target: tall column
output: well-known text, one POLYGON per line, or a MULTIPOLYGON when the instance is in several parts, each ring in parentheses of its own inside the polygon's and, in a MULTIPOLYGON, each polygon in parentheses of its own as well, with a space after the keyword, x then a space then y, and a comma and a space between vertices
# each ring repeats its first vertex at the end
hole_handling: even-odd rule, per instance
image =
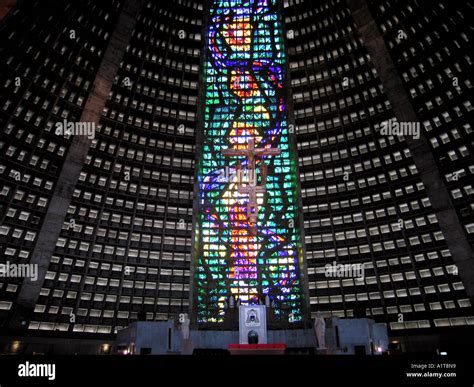
MULTIPOLYGON (((405 140, 414 161, 435 213, 454 262, 458 268, 458 272, 472 304, 474 300, 474 254, 451 200, 449 193, 440 174, 430 146, 426 138, 421 135, 419 139, 414 139, 407 136, 405 140)), ((405 89, 382 36, 372 16, 368 6, 366 0, 347 0, 347 4, 358 27, 358 31, 377 71, 395 116, 399 122, 417 122, 418 118, 412 105, 408 94, 405 89)))
MULTIPOLYGON (((9 324, 10 328, 26 328, 26 322, 32 314, 38 299, 63 224, 77 183, 89 150, 92 140, 86 136, 75 135, 73 138, 57 182, 34 249, 29 263, 38 265, 38 279, 34 281, 25 277, 18 295, 9 324)), ((127 0, 119 17, 117 24, 106 49, 81 117, 80 122, 94 123, 98 125, 115 77, 134 28, 138 14, 143 4, 143 0, 127 0)))

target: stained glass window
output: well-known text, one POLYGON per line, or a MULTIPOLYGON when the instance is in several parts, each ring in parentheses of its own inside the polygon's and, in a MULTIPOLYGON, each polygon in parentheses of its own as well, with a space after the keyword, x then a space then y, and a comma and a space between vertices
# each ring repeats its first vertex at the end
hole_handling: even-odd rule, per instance
POLYGON ((205 52, 203 104, 203 128, 200 158, 198 165, 199 209, 196 214, 195 275, 195 305, 198 323, 221 323, 225 319, 227 307, 232 303, 253 304, 270 302, 273 312, 290 323, 303 321, 303 294, 300 273, 302 254, 296 173, 296 156, 291 142, 285 93, 285 79, 286 57, 277 0, 215 0, 210 3, 205 52))

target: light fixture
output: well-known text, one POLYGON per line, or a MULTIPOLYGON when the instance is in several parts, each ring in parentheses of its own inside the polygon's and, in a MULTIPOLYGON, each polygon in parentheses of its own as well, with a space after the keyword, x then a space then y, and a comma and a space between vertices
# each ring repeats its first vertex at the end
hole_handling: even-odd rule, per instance
POLYGON ((20 341, 13 341, 11 344, 11 352, 13 353, 17 353, 20 347, 21 343, 20 341))

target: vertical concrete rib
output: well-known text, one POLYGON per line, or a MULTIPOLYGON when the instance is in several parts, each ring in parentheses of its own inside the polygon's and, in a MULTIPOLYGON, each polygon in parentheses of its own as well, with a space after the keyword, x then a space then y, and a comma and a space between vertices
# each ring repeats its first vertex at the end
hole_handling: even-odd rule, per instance
MULTIPOLYGON (((65 220, 70 202, 89 150, 92 140, 85 136, 74 136, 67 154, 57 182, 34 249, 29 263, 38 265, 38 278, 35 282, 29 278, 25 278, 20 289, 9 324, 10 329, 27 327, 21 322, 27 320, 33 311, 38 299, 62 226, 65 220)), ((143 4, 143 0, 126 0, 113 33, 106 49, 81 117, 80 122, 93 122, 98 125, 116 74, 135 25, 138 14, 143 4)))
MULTIPOLYGON (((426 138, 423 135, 417 140, 407 136, 405 140, 410 151, 435 213, 454 262, 458 268, 458 272, 471 302, 474 303, 474 254, 451 200, 449 193, 439 171, 430 146, 426 138)), ((377 71, 396 118, 400 122, 417 122, 418 118, 412 105, 408 94, 405 89, 376 23, 372 16, 366 0, 346 0, 349 8, 357 25, 359 33, 377 71)))

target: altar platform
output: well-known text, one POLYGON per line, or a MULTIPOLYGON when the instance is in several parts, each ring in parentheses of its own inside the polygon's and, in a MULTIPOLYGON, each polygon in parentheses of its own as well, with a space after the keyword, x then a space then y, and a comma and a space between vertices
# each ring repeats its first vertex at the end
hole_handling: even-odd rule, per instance
POLYGON ((286 348, 286 344, 280 343, 275 344, 229 344, 228 349, 231 355, 284 355, 286 348))

